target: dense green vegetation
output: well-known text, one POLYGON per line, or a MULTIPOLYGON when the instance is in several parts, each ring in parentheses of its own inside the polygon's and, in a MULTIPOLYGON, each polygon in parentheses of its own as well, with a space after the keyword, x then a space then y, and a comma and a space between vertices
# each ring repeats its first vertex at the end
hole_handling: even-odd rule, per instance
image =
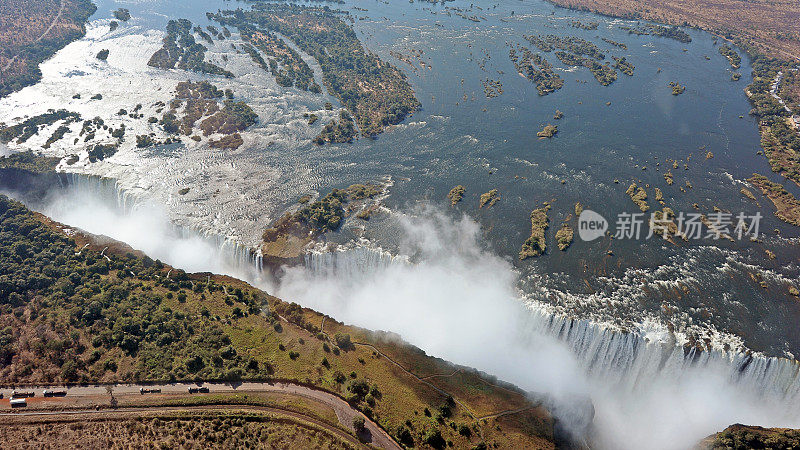
POLYGON ((363 47, 352 28, 339 17, 340 13, 324 8, 277 4, 257 3, 249 10, 224 11, 212 17, 225 26, 235 26, 241 31, 254 30, 262 32, 257 35, 250 31, 250 37, 262 36, 276 32, 288 38, 304 52, 316 59, 323 71, 323 81, 329 93, 337 97, 354 118, 362 135, 373 137, 382 132, 386 126, 399 123, 421 106, 402 72, 363 47))
POLYGON ((587 30, 595 30, 598 28, 599 24, 598 22, 591 22, 585 23, 578 20, 574 20, 569 24, 573 27, 582 29, 587 30))
POLYGON ((780 72, 788 73, 792 65, 786 61, 762 56, 758 56, 753 59, 753 81, 747 88, 746 92, 753 106, 750 114, 758 117, 762 136, 761 145, 773 171, 795 182, 800 185, 800 134, 788 124, 790 112, 773 97, 770 92, 772 84, 780 72))
POLYGON ((511 60, 518 72, 536 84, 538 94, 541 96, 554 92, 563 87, 564 83, 563 79, 553 71, 551 64, 539 54, 533 54, 527 47, 512 48, 509 51, 509 56, 511 60), (522 54, 521 58, 518 54, 519 50, 522 54))
MULTIPOLYGON (((331 120, 322 130, 319 135, 314 138, 313 142, 318 145, 322 145, 326 143, 351 143, 357 134, 354 121, 350 115, 346 110, 341 110, 339 121, 331 120)), ((309 124, 313 123, 310 119, 309 124)))
POLYGON ((305 206, 295 213, 295 218, 311 227, 314 231, 321 232, 334 231, 338 229, 344 221, 346 213, 343 206, 352 201, 361 200, 374 197, 382 192, 381 187, 374 185, 358 185, 351 186, 346 189, 334 189, 321 199, 305 206))
POLYGON ((603 37, 602 40, 607 43, 619 48, 623 49, 627 49, 627 45, 623 43, 619 42, 603 37))
POLYGON ((245 102, 233 100, 234 94, 231 90, 223 91, 207 81, 193 82, 187 81, 178 83, 174 99, 170 103, 169 108, 158 122, 166 132, 173 135, 182 134, 188 136, 192 135, 196 127, 202 131, 204 136, 208 136, 219 133, 226 136, 212 142, 213 146, 217 148, 230 149, 238 148, 243 142, 241 136, 233 137, 258 122, 258 116, 245 102))
POLYGON ((451 206, 454 206, 461 201, 466 190, 462 185, 458 185, 451 189, 447 196, 447 197, 451 204, 451 206))
POLYGON ((126 22, 131 19, 130 11, 128 9, 124 8, 118 8, 117 10, 113 11, 113 15, 116 19, 121 21, 126 22))
POLYGON ((119 144, 95 144, 88 152, 88 157, 91 163, 104 160, 105 158, 113 156, 118 150, 119 144))
POLYGON ((681 94, 684 93, 685 89, 686 89, 685 86, 681 85, 677 82, 675 81, 668 83, 672 90, 672 95, 676 96, 681 94))
POLYGON ((80 120, 79 114, 61 109, 56 111, 52 110, 46 113, 31 117, 16 125, 0 128, 0 142, 7 143, 15 139, 18 144, 24 143, 31 137, 38 133, 41 127, 50 125, 63 120, 67 124, 80 120))
POLYGON ((617 72, 607 63, 601 64, 593 59, 558 50, 555 54, 562 63, 572 66, 582 66, 587 67, 598 82, 603 86, 607 86, 617 80, 617 72))
POLYGON ((629 34, 642 35, 651 35, 673 39, 683 43, 688 43, 692 41, 691 37, 686 32, 675 26, 671 27, 653 24, 648 24, 634 27, 626 26, 620 26, 620 28, 629 32, 629 34))
POLYGON ((57 158, 43 157, 34 154, 32 151, 16 153, 4 157, 0 157, 0 169, 16 169, 23 170, 34 173, 43 173, 52 172, 56 167, 61 159, 57 158))
POLYGON ((545 231, 549 225, 548 212, 550 208, 550 204, 545 204, 543 207, 535 209, 530 213, 531 227, 531 235, 523 244, 519 254, 519 259, 524 260, 530 257, 536 257, 542 255, 546 250, 545 231))
POLYGON ((234 77, 232 73, 214 64, 205 61, 205 53, 207 48, 203 45, 196 42, 192 33, 192 23, 184 18, 177 20, 170 20, 167 26, 167 34, 163 41, 163 47, 154 53, 148 62, 150 66, 163 69, 172 69, 176 68, 186 70, 216 75, 220 75, 230 78, 234 77))
POLYGON ((253 44, 244 46, 245 50, 258 65, 272 74, 281 87, 295 87, 315 93, 321 93, 321 88, 314 79, 314 74, 312 70, 299 54, 274 33, 258 31, 251 26, 241 25, 240 32, 242 39, 253 44), (269 60, 265 62, 263 58, 253 46, 268 56, 269 60))
POLYGON ((730 64, 733 69, 739 69, 741 64, 741 58, 739 54, 730 46, 727 43, 720 46, 718 50, 720 54, 721 54, 727 58, 730 64))
MULTIPOLYGON (((143 256, 118 243, 98 242, 79 232, 63 235, 60 227, 30 212, 20 204, 0 195, 0 380, 5 384, 30 383, 238 380, 289 380, 333 392, 377 422, 405 445, 412 446, 425 442, 453 442, 454 447, 530 448, 553 445, 552 417, 515 388, 462 367, 453 378, 419 381, 418 377, 451 371, 455 368, 386 336, 343 325, 297 305, 283 302, 235 279, 207 274, 190 275, 143 256), (413 377, 398 370, 395 360, 419 373, 413 377), (499 411, 522 411, 508 416, 493 417, 499 411)), ((355 185, 320 200, 329 204, 373 197, 381 191, 374 185, 355 185)), ((225 401, 194 396, 180 406, 225 401)), ((248 394, 231 403, 260 404, 248 394)))
POLYGON ((71 42, 85 36, 85 24, 96 9, 91 0, 63 0, 64 9, 58 21, 54 21, 61 4, 57 1, 35 2, 24 0, 5 1, 9 4, 0 18, 0 98, 38 82, 41 78, 40 64, 71 42))
MULTIPOLYGON (((0 378, 7 382, 34 376, 42 381, 75 381, 103 378, 107 372, 118 372, 121 356, 133 357, 136 364, 117 377, 131 381, 147 379, 162 380, 185 379, 198 376, 209 379, 237 379, 249 372, 269 373, 268 367, 260 367, 237 355, 213 318, 202 315, 192 316, 174 311, 163 303, 168 299, 186 300, 189 291, 195 296, 219 295, 226 287, 211 283, 192 282, 181 272, 166 278, 159 262, 133 256, 107 257, 86 250, 78 252, 74 241, 48 228, 21 205, 0 195, 0 274, 0 344, 0 378), (35 336, 26 336, 22 332, 35 324, 37 331, 35 336), (9 373, 12 360, 16 361, 9 373)), ((228 299, 239 306, 232 315, 258 314, 267 297, 238 289, 227 294, 228 299)))
POLYGON ((800 200, 798 200, 779 183, 775 183, 763 176, 758 174, 754 174, 747 181, 759 188, 764 195, 771 201, 776 208, 775 214, 780 220, 793 225, 800 226, 800 200))
POLYGON ((633 76, 634 72, 635 66, 628 61, 627 61, 625 57, 612 57, 615 63, 613 67, 616 69, 629 76, 633 76))
POLYGON ((737 424, 729 427, 719 433, 709 442, 704 442, 699 448, 712 449, 741 450, 760 449, 787 450, 800 448, 800 431, 796 430, 775 428, 770 429, 754 426, 746 426, 737 424))
POLYGON ((539 36, 526 35, 522 36, 529 42, 544 52, 549 52, 558 49, 579 55, 583 55, 598 60, 602 60, 606 57, 599 48, 594 44, 584 39, 573 36, 562 37, 550 34, 551 35, 537 35, 539 36))

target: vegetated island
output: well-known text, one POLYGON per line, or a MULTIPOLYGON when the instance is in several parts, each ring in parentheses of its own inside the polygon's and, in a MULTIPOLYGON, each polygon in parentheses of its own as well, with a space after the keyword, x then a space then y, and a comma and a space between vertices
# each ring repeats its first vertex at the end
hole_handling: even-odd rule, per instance
POLYGON ((466 190, 462 185, 458 185, 451 189, 447 195, 447 197, 451 204, 451 206, 454 206, 461 201, 466 190))
POLYGON ((23 152, 15 153, 8 156, 0 157, 0 169, 10 169, 24 171, 36 174, 40 174, 53 172, 62 158, 44 157, 36 155, 32 152, 23 152))
POLYGON ((522 35, 526 40, 544 52, 550 52, 556 50, 555 55, 562 63, 571 66, 578 67, 582 66, 588 68, 597 81, 604 86, 608 86, 617 79, 616 71, 606 63, 601 64, 597 61, 605 60, 605 54, 593 43, 581 38, 573 36, 564 37, 552 35, 522 35))
POLYGON ((570 26, 581 29, 586 30, 597 30, 599 23, 597 22, 583 22, 578 20, 574 20, 570 22, 570 26))
POLYGON ((346 24, 340 17, 344 13, 325 7, 308 7, 293 5, 257 3, 249 10, 223 11, 210 17, 224 25, 252 31, 244 34, 244 38, 257 36, 254 31, 265 33, 279 33, 289 39, 304 52, 316 59, 323 71, 323 82, 328 92, 338 98, 350 113, 363 136, 374 137, 381 133, 388 126, 400 123, 410 114, 418 110, 421 106, 404 74, 398 69, 364 48, 350 25, 346 24))
POLYGON ((354 184, 345 189, 334 189, 319 200, 311 203, 309 197, 300 198, 300 207, 294 212, 287 212, 263 233, 261 250, 266 264, 270 265, 289 264, 299 262, 307 245, 315 239, 324 233, 338 230, 344 222, 346 217, 359 206, 363 209, 367 205, 354 205, 354 203, 373 199, 383 192, 383 186, 372 184, 354 184))
POLYGON ((550 124, 547 124, 541 131, 537 132, 537 136, 542 139, 548 138, 552 138, 558 131, 558 127, 554 125, 550 124))
POLYGON ((798 200, 780 184, 773 182, 761 175, 757 174, 753 174, 747 181, 760 190, 772 202, 776 209, 775 214, 779 219, 785 222, 796 226, 800 226, 800 201, 798 200))
POLYGON ((542 255, 546 250, 545 231, 549 225, 548 211, 551 207, 549 203, 545 203, 543 207, 535 209, 530 213, 531 229, 531 235, 523 244, 519 254, 519 259, 524 260, 531 257, 536 257, 542 255))
POLYGON ((733 69, 739 69, 741 65, 741 57, 729 44, 725 43, 718 48, 719 53, 726 58, 733 69))
POLYGON ((277 84, 283 87, 295 87, 315 93, 321 93, 321 88, 314 79, 314 72, 295 50, 274 33, 260 31, 250 26, 242 25, 239 30, 243 40, 250 43, 242 47, 250 55, 254 62, 274 76, 277 84), (262 57, 261 53, 267 56, 267 61, 262 57))
POLYGON ((676 96, 681 94, 686 90, 685 86, 681 85, 677 82, 675 81, 668 83, 672 90, 672 95, 676 96))
POLYGON ((117 20, 125 22, 130 21, 131 17, 130 11, 126 8, 118 8, 117 10, 113 11, 113 15, 117 20))
POLYGON ((170 20, 167 25, 167 34, 163 40, 163 46, 153 54, 148 62, 148 66, 164 69, 179 69, 214 75, 219 75, 229 78, 233 78, 233 73, 205 60, 205 53, 207 49, 204 45, 196 42, 193 35, 192 23, 186 19, 170 20))
POLYGON ((4 0, 0 5, 0 98, 38 82, 41 78, 39 64, 52 56, 68 44, 85 36, 85 25, 90 17, 97 9, 90 0, 4 0))
POLYGON ((220 134, 224 136, 220 139, 211 141, 212 147, 234 149, 244 142, 238 133, 255 124, 258 120, 257 114, 243 101, 233 100, 234 95, 233 91, 224 92, 212 84, 206 81, 195 82, 185 81, 177 84, 174 99, 169 103, 169 108, 158 122, 167 134, 192 136, 196 125, 205 137, 220 134))
POLYGON ((626 44, 616 41, 603 37, 604 38, 600 38, 605 42, 614 46, 622 49, 626 49, 628 48, 626 44))
MULTIPOLYGON (((186 273, 151 259, 124 244, 57 224, 0 194, 0 265, 3 275, 0 280, 0 383, 4 385, 53 385, 106 383, 113 390, 114 383, 161 383, 210 381, 290 383, 338 396, 369 421, 373 432, 382 432, 378 425, 403 446, 459 447, 554 448, 554 421, 547 410, 514 386, 428 356, 392 335, 347 326, 316 312, 276 298, 228 276, 186 273), (437 378, 430 375, 454 372, 453 377, 437 378)), ((184 435, 187 426, 180 417, 209 405, 223 405, 213 410, 219 413, 229 405, 248 405, 320 418, 316 423, 342 427, 334 412, 288 390, 280 396, 256 393, 151 395, 143 393, 89 396, 79 406, 68 397, 58 400, 62 405, 100 410, 85 429, 94 431, 105 418, 103 410, 129 407, 170 408, 171 418, 129 422, 123 415, 115 418, 138 425, 126 432, 144 440, 149 423, 170 428, 175 434, 184 435)), ((263 436, 258 427, 265 422, 275 427, 296 425, 296 421, 268 420, 249 415, 232 423, 241 430, 259 432, 251 437, 214 433, 215 441, 240 442, 263 436)), ((365 422, 346 423, 344 437, 356 435, 365 422)), ((204 439, 208 432, 196 427, 192 439, 204 439)), ((212 415, 194 423, 201 428, 218 417, 212 415)), ((46 406, 32 401, 27 408, 35 410, 46 406)), ((39 430, 49 435, 53 425, 46 425, 39 430)), ((217 426, 231 419, 224 416, 217 426)), ((160 440, 163 434, 146 438, 160 440)))
POLYGON ((669 27, 655 24, 647 24, 633 27, 627 26, 620 26, 619 28, 627 31, 631 34, 640 35, 650 35, 668 38, 684 43, 688 43, 692 41, 691 37, 687 33, 676 26, 669 27))
POLYGON ((538 95, 543 96, 552 93, 563 87, 564 81, 559 75, 554 72, 551 64, 539 54, 533 54, 528 48, 521 46, 517 46, 517 48, 512 47, 509 51, 509 56, 518 73, 536 84, 538 95), (522 54, 521 58, 518 53, 522 54))
POLYGON ((574 236, 574 232, 571 226, 566 223, 562 223, 561 228, 557 231, 555 236, 559 250, 566 251, 573 241, 574 236))
POLYGON ((483 208, 485 206, 488 208, 492 207, 501 198, 498 189, 491 189, 491 190, 481 195, 479 201, 479 208, 483 208))
POLYGON ((631 199, 639 208, 643 212, 647 212, 650 208, 647 202, 647 193, 642 187, 638 187, 635 182, 630 185, 626 191, 626 193, 631 199))

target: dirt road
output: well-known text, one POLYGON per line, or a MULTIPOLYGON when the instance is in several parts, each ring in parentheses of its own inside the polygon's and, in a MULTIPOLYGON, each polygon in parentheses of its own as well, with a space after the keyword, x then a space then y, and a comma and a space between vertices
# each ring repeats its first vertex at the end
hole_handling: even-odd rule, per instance
MULTIPOLYGON (((0 388, 3 398, 0 402, 0 416, 25 415, 81 415, 98 414, 95 410, 80 409, 81 399, 113 396, 118 399, 132 396, 141 397, 140 389, 161 389, 161 395, 189 396, 188 388, 202 386, 208 388, 209 393, 280 393, 300 396, 315 400, 333 409, 341 425, 346 429, 353 430, 353 417, 364 417, 366 432, 361 434, 366 442, 381 448, 395 450, 402 448, 385 431, 359 411, 354 409, 344 400, 330 393, 291 383, 267 383, 243 382, 241 383, 204 383, 200 384, 180 383, 149 385, 126 384, 104 385, 85 385, 65 387, 53 386, 37 386, 17 388, 17 391, 33 391, 36 399, 42 398, 44 389, 66 391, 66 396, 62 397, 48 398, 47 406, 61 408, 60 412, 20 408, 12 411, 9 402, 13 389, 9 388, 0 388)), ((194 408, 210 408, 209 406, 197 407, 168 407, 121 408, 114 410, 100 410, 104 412, 133 414, 149 411, 171 411, 190 410, 194 408)), ((323 422, 295 412, 280 410, 282 414, 303 416, 303 420, 309 420, 322 426, 323 422)), ((264 410, 278 410, 274 408, 232 406, 226 405, 225 408, 252 408, 264 410)))

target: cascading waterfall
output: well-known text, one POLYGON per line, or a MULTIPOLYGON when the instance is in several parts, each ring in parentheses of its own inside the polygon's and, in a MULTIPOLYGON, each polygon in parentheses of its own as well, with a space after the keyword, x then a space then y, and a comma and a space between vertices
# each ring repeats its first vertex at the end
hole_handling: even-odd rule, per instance
MULTIPOLYGON (((57 173, 59 186, 50 186, 49 193, 53 193, 60 188, 61 192, 70 195, 76 193, 86 194, 92 198, 96 199, 113 210, 118 211, 127 216, 133 214, 139 209, 146 209, 151 201, 146 195, 133 192, 123 189, 117 180, 109 178, 71 173, 57 173)), ((257 282, 263 272, 263 259, 260 252, 240 243, 233 238, 209 233, 189 227, 179 225, 169 222, 169 235, 175 238, 187 240, 197 239, 219 250, 219 254, 223 259, 223 267, 230 268, 231 274, 245 278, 250 282, 257 282)), ((45 206, 41 204, 29 204, 34 209, 45 206)))
MULTIPOLYGON (((576 357, 591 381, 627 393, 634 393, 646 388, 655 379, 681 382, 682 378, 697 375, 687 369, 706 369, 725 374, 726 380, 738 389, 777 405, 789 416, 800 417, 800 365, 797 361, 784 358, 768 357, 753 352, 727 351, 720 349, 702 349, 683 345, 685 340, 678 335, 662 330, 652 330, 652 323, 630 331, 623 331, 607 325, 551 312, 547 305, 537 302, 528 302, 530 316, 523 321, 532 339, 543 334, 554 337, 565 344, 576 357)), ((358 280, 377 273, 393 264, 410 264, 407 258, 395 256, 378 248, 358 247, 328 252, 313 251, 306 254, 305 268, 314 275, 358 280)))
POLYGON ((395 256, 390 253, 379 248, 358 245, 353 247, 337 249, 333 251, 327 251, 320 249, 313 249, 307 252, 304 257, 305 266, 315 274, 320 275, 334 275, 352 278, 367 274, 372 271, 388 267, 396 262, 407 262, 407 258, 395 256))
POLYGON ((740 389, 780 406, 791 414, 800 414, 800 365, 797 361, 784 358, 768 357, 753 352, 726 351, 715 349, 700 349, 694 346, 683 346, 671 333, 667 338, 650 339, 639 330, 624 332, 591 321, 548 312, 542 305, 531 303, 529 307, 532 313, 528 322, 532 332, 538 332, 554 336, 567 345, 579 359, 590 377, 609 385, 620 387, 625 391, 635 393, 656 378, 664 378, 676 380, 689 375, 688 368, 707 368, 724 374, 728 382, 740 389))

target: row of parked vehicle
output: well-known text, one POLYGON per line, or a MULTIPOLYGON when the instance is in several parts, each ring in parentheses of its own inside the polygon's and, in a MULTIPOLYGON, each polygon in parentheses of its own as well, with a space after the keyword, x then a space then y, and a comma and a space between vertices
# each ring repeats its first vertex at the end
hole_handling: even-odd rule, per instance
MULTIPOLYGON (((10 400, 10 406, 13 408, 23 407, 27 406, 27 398, 32 398, 36 395, 34 391, 20 391, 14 390, 11 395, 10 400)), ((53 390, 47 389, 42 392, 42 397, 65 397, 68 393, 64 390, 53 390)), ((188 387, 188 394, 203 393, 209 393, 209 387, 188 387)), ((142 387, 140 390, 140 395, 161 393, 161 388, 146 388, 142 387)), ((0 399, 3 399, 3 393, 0 393, 0 399)))
MULTIPOLYGON (((12 408, 23 407, 27 406, 27 398, 33 398, 37 394, 33 391, 20 391, 14 390, 10 397, 10 405, 12 408)), ((42 392, 42 397, 63 397, 67 395, 66 390, 53 390, 47 389, 42 392)), ((0 400, 4 395, 0 392, 0 400)))

